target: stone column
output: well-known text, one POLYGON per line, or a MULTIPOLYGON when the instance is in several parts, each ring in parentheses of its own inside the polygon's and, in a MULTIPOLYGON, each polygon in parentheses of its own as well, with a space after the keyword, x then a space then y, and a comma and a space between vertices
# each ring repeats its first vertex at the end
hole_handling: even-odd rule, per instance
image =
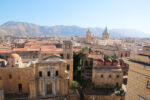
POLYGON ((56 95, 56 79, 54 79, 53 82, 53 94, 56 95))
POLYGON ((55 81, 55 96, 57 93, 57 78, 55 81))
POLYGON ((47 87, 45 83, 45 79, 43 79, 43 85, 42 83, 43 87, 43 96, 45 96, 47 91, 46 87, 47 87))

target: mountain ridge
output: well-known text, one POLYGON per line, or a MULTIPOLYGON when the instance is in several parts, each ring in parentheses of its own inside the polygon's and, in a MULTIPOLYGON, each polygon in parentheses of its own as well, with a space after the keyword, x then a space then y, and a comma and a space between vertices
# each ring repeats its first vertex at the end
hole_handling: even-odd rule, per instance
MULTIPOLYGON (((1 25, 0 26, 0 35, 11 35, 28 36, 57 36, 55 35, 64 36, 85 36, 88 29, 89 28, 84 28, 79 26, 73 25, 68 26, 64 25, 48 26, 41 26, 36 24, 25 22, 21 22, 9 21, 1 25)), ((109 32, 111 37, 120 37, 150 37, 150 34, 144 33, 144 32, 132 29, 108 29, 109 32)), ((96 28, 90 27, 91 32, 95 35, 101 37, 104 30, 104 28, 94 27, 96 28)))

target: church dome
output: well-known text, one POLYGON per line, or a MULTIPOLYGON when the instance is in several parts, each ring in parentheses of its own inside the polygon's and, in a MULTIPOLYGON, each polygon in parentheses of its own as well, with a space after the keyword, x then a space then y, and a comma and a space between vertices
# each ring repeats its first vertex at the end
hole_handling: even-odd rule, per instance
POLYGON ((20 58, 21 57, 17 54, 11 54, 10 57, 16 59, 20 58))

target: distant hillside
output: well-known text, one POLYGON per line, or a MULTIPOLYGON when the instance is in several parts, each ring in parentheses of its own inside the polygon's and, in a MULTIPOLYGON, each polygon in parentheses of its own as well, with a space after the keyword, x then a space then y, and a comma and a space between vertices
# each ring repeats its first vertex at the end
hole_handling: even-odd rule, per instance
MULTIPOLYGON (((9 21, 11 22, 7 22, 0 26, 0 35, 2 34, 7 35, 11 35, 28 36, 53 36, 57 35, 64 36, 85 36, 86 34, 86 32, 88 28, 84 28, 76 26, 66 26, 62 25, 52 26, 40 26, 35 24, 23 22, 19 22, 9 21)), ((150 37, 150 34, 147 34, 143 32, 135 30, 121 29, 115 29, 109 30, 109 28, 108 27, 109 34, 110 32, 111 37, 150 37)), ((100 38, 104 29, 102 28, 90 28, 90 29, 93 34, 99 36, 100 38)))

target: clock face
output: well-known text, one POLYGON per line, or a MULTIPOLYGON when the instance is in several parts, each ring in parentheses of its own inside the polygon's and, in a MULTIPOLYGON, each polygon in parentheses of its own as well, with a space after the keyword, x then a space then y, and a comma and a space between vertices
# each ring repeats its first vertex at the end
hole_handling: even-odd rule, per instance
POLYGON ((148 81, 148 89, 150 89, 150 81, 148 81))

